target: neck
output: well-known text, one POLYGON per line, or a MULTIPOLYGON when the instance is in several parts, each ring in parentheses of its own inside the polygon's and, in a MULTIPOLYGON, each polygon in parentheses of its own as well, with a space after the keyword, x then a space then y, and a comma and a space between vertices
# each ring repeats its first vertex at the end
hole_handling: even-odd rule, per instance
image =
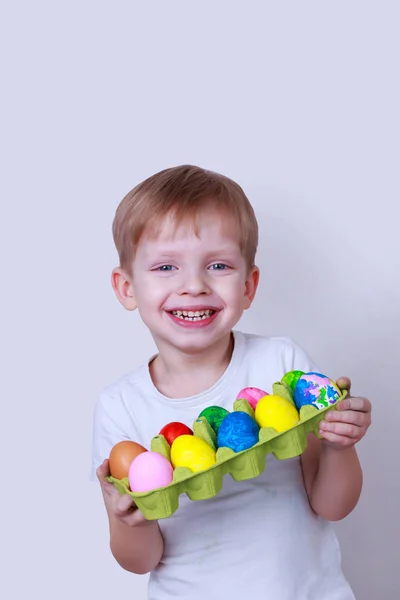
POLYGON ((234 344, 233 334, 229 333, 222 339, 202 353, 188 354, 177 351, 172 353, 170 349, 165 353, 160 346, 159 353, 150 365, 150 373, 154 384, 161 393, 167 397, 180 398, 192 396, 202 392, 209 388, 219 380, 230 363, 234 344))

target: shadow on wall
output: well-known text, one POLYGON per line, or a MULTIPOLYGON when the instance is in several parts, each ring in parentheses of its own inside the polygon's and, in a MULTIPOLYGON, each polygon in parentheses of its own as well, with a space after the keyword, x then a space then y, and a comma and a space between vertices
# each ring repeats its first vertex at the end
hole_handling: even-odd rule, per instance
MULTIPOLYGON (((390 257, 381 257, 386 260, 384 269, 378 255, 373 258, 354 241, 352 234, 354 224, 350 222, 340 229, 336 226, 334 217, 321 200, 318 204, 271 190, 259 190, 252 196, 259 199, 260 208, 256 208, 260 229, 258 261, 261 271, 260 287, 252 309, 243 316, 239 327, 252 332, 291 337, 306 349, 325 373, 334 377, 346 374, 352 378, 353 393, 369 397, 373 403, 373 424, 366 438, 360 442, 358 449, 364 472, 364 491, 356 510, 346 519, 337 525, 342 547, 343 565, 358 597, 367 600, 381 597, 390 600, 398 597, 400 589, 397 542, 400 536, 398 509, 400 502, 400 479, 398 475, 398 438, 397 425, 400 421, 400 407, 396 377, 400 363, 400 295, 399 282, 390 276, 390 257), (399 582, 395 590, 384 586, 393 586, 394 581, 399 582), (268 203, 261 204, 261 197, 268 198, 268 203)), ((379 236, 375 243, 379 249, 379 236)))

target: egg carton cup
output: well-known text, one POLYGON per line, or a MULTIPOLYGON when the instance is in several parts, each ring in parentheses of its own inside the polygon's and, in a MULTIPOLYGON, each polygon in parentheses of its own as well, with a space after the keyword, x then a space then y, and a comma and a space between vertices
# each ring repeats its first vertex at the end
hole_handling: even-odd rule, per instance
MULTIPOLYGON (((307 436, 311 431, 320 439, 319 424, 327 410, 336 409, 336 405, 346 397, 347 391, 343 390, 341 396, 333 403, 322 409, 309 405, 302 406, 299 412, 300 420, 295 426, 280 433, 271 428, 259 428, 259 442, 248 449, 238 452, 226 447, 216 447, 216 435, 204 416, 199 418, 193 423, 193 432, 195 436, 201 438, 216 450, 216 463, 208 469, 195 473, 185 467, 178 467, 174 469, 172 482, 167 486, 144 492, 132 492, 129 488, 128 478, 119 479, 109 476, 108 481, 112 482, 120 494, 129 494, 146 519, 157 520, 171 516, 179 507, 179 496, 184 493, 193 501, 206 500, 214 497, 221 491, 224 475, 229 474, 236 482, 258 477, 265 469, 267 455, 271 453, 279 460, 294 458, 301 455, 307 447, 307 436)), ((163 435, 156 435, 151 442, 151 450, 161 454, 170 460, 170 447, 163 435)), ((233 410, 245 412, 254 418, 254 411, 246 399, 235 400, 233 410)), ((289 399, 284 386, 280 383, 274 385, 274 392, 289 399)))

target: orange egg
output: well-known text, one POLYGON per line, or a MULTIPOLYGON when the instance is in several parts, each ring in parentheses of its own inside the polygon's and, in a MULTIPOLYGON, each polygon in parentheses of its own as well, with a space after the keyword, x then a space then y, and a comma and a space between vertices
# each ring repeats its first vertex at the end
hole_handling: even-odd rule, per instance
POLYGON ((128 477, 129 469, 132 462, 137 455, 148 451, 143 446, 135 442, 127 440, 116 443, 111 450, 109 457, 109 468, 112 476, 117 479, 122 479, 128 477))

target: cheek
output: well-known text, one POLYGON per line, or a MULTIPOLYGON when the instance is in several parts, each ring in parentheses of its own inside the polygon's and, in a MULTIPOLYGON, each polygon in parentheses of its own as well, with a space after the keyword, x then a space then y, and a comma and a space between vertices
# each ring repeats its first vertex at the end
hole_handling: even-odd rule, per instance
POLYGON ((153 306, 159 300, 160 296, 159 291, 154 287, 150 287, 144 286, 137 295, 137 299, 139 304, 145 308, 153 306))
POLYGON ((168 295, 168 286, 165 281, 166 280, 160 281, 153 277, 149 278, 143 277, 137 281, 135 288, 135 292, 138 303, 142 308, 143 313, 153 309, 165 300, 168 295))
POLYGON ((218 287, 217 293, 219 292, 222 298, 224 298, 228 305, 234 308, 239 308, 243 306, 244 297, 245 293, 245 283, 242 277, 237 277, 225 281, 221 280, 218 287))

